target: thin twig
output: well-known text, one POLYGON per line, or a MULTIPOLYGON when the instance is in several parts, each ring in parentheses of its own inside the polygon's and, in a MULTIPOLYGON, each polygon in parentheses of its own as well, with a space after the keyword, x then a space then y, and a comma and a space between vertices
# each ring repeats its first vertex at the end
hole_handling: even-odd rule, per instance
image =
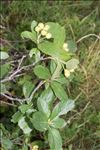
POLYGON ((34 90, 31 95, 29 99, 31 101, 35 93, 46 81, 41 81, 38 85, 34 90))
POLYGON ((19 70, 23 61, 26 56, 25 55, 23 56, 22 57, 19 63, 17 70, 19 70))
POLYGON ((6 95, 8 94, 1 93, 1 95, 12 101, 14 101, 23 102, 27 100, 27 99, 14 98, 10 96, 6 95))
POLYGON ((22 70, 26 70, 29 69, 29 68, 34 66, 40 61, 51 59, 51 57, 49 57, 43 58, 43 56, 40 60, 29 65, 23 66, 19 69, 17 70, 12 74, 10 76, 6 78, 1 80, 0 82, 3 83, 10 81, 17 77, 18 77, 18 72, 19 74, 22 70))
POLYGON ((12 101, 16 101, 21 103, 27 101, 29 101, 29 103, 32 99, 34 95, 37 91, 46 81, 41 81, 33 91, 31 95, 27 98, 22 99, 18 98, 14 98, 6 94, 2 93, 0 94, 3 96, 12 101))
POLYGON ((1 105, 2 103, 10 106, 17 107, 17 105, 9 103, 4 101, 0 101, 1 105))

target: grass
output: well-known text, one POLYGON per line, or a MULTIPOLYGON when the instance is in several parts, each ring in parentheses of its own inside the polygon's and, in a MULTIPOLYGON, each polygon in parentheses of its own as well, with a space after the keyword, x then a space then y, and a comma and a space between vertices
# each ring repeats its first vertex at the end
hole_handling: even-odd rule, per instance
MULTIPOLYGON (((68 87, 68 93, 70 97, 76 99, 76 108, 74 112, 72 112, 70 120, 68 120, 68 125, 62 133, 64 144, 66 150, 100 150, 99 140, 100 134, 99 136, 100 115, 99 111, 100 109, 100 40, 93 35, 99 35, 100 27, 99 29, 100 23, 100 15, 99 11, 100 1, 91 0, 71 1, 65 1, 61 0, 55 1, 45 0, 43 1, 21 1, 23 2, 17 1, 1 1, 1 22, 2 28, 1 33, 5 50, 7 50, 16 56, 15 51, 19 55, 23 54, 24 50, 24 44, 21 39, 20 34, 23 30, 29 29, 31 21, 36 20, 40 22, 44 22, 49 21, 59 22, 60 24, 65 26, 66 30, 67 39, 74 39, 77 43, 78 48, 77 55, 80 61, 80 66, 78 70, 74 79, 68 87), (91 37, 86 35, 93 34, 91 37), (84 39, 79 41, 82 37, 84 39), (84 36, 88 36, 84 38, 84 36)), ((9 112, 9 106, 6 105, 6 110, 4 104, 1 114, 9 112)), ((11 128, 9 119, 7 119, 9 124, 6 128, 11 128)), ((8 114, 9 118, 11 118, 11 113, 8 114)), ((5 123, 4 117, 2 117, 3 122, 5 123)), ((66 120, 69 118, 66 116, 66 120)))

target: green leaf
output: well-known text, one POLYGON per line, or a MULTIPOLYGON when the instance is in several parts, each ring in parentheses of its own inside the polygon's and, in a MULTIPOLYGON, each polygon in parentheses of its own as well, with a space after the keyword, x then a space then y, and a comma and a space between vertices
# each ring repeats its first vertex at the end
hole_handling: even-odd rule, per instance
POLYGON ((9 56, 7 52, 1 51, 0 52, 0 59, 7 59, 9 56))
POLYGON ((62 128, 66 126, 66 123, 64 119, 60 118, 56 118, 54 119, 53 120, 51 126, 55 128, 62 128))
POLYGON ((10 69, 10 65, 8 64, 4 64, 0 66, 0 78, 1 78, 5 77, 8 73, 10 69))
POLYGON ((37 35, 36 37, 36 32, 34 31, 35 32, 25 31, 21 33, 21 37, 23 38, 27 38, 32 40, 32 41, 36 43, 37 35))
POLYGON ((73 109, 75 105, 74 106, 74 101, 73 100, 69 100, 67 101, 63 101, 58 103, 54 108, 50 118, 51 118, 51 120, 60 116, 66 114, 73 109))
POLYGON ((51 86, 55 94, 60 100, 65 101, 69 98, 68 97, 66 93, 61 84, 55 81, 51 83, 51 86))
POLYGON ((36 112, 33 114, 32 120, 31 120, 35 129, 41 131, 46 131, 48 128, 48 119, 46 115, 42 112, 38 112, 40 111, 36 112))
POLYGON ((55 45, 56 45, 61 48, 65 40, 66 35, 65 34, 65 28, 60 25, 61 24, 50 22, 46 23, 50 26, 49 32, 51 33, 53 38, 54 38, 54 41, 55 45))
POLYGON ((68 50, 71 52, 76 52, 77 48, 77 46, 75 42, 71 40, 68 40, 67 42, 68 46, 68 50))
POLYGON ((34 54, 35 56, 35 60, 36 62, 40 60, 40 51, 36 48, 32 48, 29 53, 30 59, 34 54))
POLYGON ((79 63, 79 60, 74 58, 70 59, 70 60, 66 62, 66 68, 70 70, 71 69, 76 69, 79 63))
POLYGON ((42 93, 38 99, 40 99, 41 101, 41 99, 47 103, 49 105, 50 105, 54 98, 54 94, 51 88, 50 87, 46 89, 42 92, 42 93))
POLYGON ((57 66, 56 62, 53 60, 51 60, 50 63, 50 68, 51 74, 53 74, 57 66))
POLYGON ((34 55, 36 54, 37 48, 32 48, 29 53, 30 58, 34 55))
POLYGON ((39 77, 41 79, 49 79, 51 76, 49 71, 48 68, 45 67, 41 65, 37 65, 34 69, 34 71, 35 75, 39 77))
POLYGON ((22 149, 20 150, 28 150, 28 146, 25 144, 24 144, 22 149))
POLYGON ((1 137, 1 144, 3 149, 4 147, 4 150, 11 150, 13 147, 13 143, 11 142, 12 141, 7 138, 8 137, 3 137, 2 139, 1 137))
POLYGON ((34 112, 36 112, 36 109, 31 108, 33 109, 29 108, 26 112, 27 115, 29 115, 33 113, 34 112))
POLYGON ((19 85, 23 86, 26 81, 29 81, 33 78, 31 76, 26 74, 24 77, 20 78, 19 82, 18 80, 19 85))
POLYGON ((37 25, 37 23, 34 19, 31 24, 31 31, 34 32, 34 29, 37 25))
POLYGON ((57 65, 57 66, 53 74, 51 79, 53 80, 58 78, 60 75, 62 71, 62 65, 58 60, 57 65))
POLYGON ((62 75, 58 78, 54 80, 56 81, 63 85, 66 84, 64 85, 68 85, 69 81, 67 80, 63 74, 60 74, 62 75))
POLYGON ((19 106, 19 110, 24 114, 26 112, 30 109, 32 108, 32 104, 27 105, 29 104, 21 104, 23 105, 19 106))
POLYGON ((68 60, 70 58, 70 54, 67 52, 63 50, 63 46, 65 39, 65 31, 64 27, 61 26, 57 23, 50 22, 46 23, 50 26, 50 28, 48 32, 50 32, 52 34, 53 42, 45 41, 39 44, 38 47, 42 52, 53 57, 63 60, 68 60))
POLYGON ((52 127, 49 131, 48 135, 48 139, 50 147, 50 150, 62 150, 62 139, 60 135, 59 131, 53 128, 52 127))
POLYGON ((22 118, 23 114, 19 111, 17 111, 12 117, 11 122, 16 123, 22 118))
POLYGON ((32 82, 28 81, 26 81, 23 86, 23 92, 25 97, 28 98, 30 95, 34 87, 34 84, 32 82))
POLYGON ((23 130, 24 134, 29 134, 32 130, 28 125, 28 124, 25 119, 25 117, 22 117, 18 122, 18 126, 23 130))
POLYGON ((39 98, 37 101, 37 104, 39 111, 43 112, 48 118, 50 115, 50 111, 48 103, 44 100, 39 98))
POLYGON ((62 60, 66 60, 70 59, 70 54, 68 52, 64 51, 62 47, 64 46, 60 47, 62 48, 58 47, 59 46, 55 44, 55 43, 47 41, 43 41, 45 42, 40 43, 38 46, 39 49, 44 53, 58 59, 62 60))

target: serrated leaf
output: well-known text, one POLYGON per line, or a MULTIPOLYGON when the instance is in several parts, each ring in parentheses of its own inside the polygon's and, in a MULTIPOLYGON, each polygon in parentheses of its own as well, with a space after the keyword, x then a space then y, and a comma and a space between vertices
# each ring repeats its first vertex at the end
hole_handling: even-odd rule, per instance
POLYGON ((58 103, 54 108, 50 118, 51 118, 51 120, 60 116, 66 114, 73 109, 75 105, 74 106, 74 101, 72 100, 66 100, 68 101, 63 101, 58 103))
POLYGON ((38 112, 40 111, 36 112, 33 114, 32 120, 31 120, 35 129, 41 131, 46 131, 48 128, 48 119, 46 115, 42 112, 38 112))
POLYGON ((49 131, 48 135, 48 139, 50 147, 50 150, 62 150, 62 139, 60 135, 59 131, 53 128, 52 127, 49 131))
POLYGON ((19 111, 17 111, 12 117, 11 121, 14 123, 16 123, 22 118, 23 114, 19 111))
POLYGON ((34 29, 37 25, 37 23, 34 19, 31 24, 31 31, 34 32, 34 29))
POLYGON ((51 86, 56 96, 62 101, 66 101, 68 98, 67 94, 66 93, 61 84, 55 81, 54 80, 51 84, 51 86))
POLYGON ((34 32, 26 31, 25 31, 21 33, 21 37, 23 38, 27 38, 31 40, 36 43, 36 38, 37 38, 35 30, 34 32))
POLYGON ((53 119, 51 126, 55 128, 62 128, 66 126, 66 123, 64 119, 58 117, 58 118, 53 119))
POLYGON ((0 52, 0 59, 4 59, 3 60, 8 58, 9 56, 7 52, 1 51, 0 52))
POLYGON ((37 65, 34 69, 34 71, 35 75, 39 77, 41 79, 49 79, 51 76, 49 71, 48 68, 45 67, 41 65, 37 65))
POLYGON ((18 126, 23 130, 24 134, 29 134, 32 130, 28 125, 28 124, 25 119, 25 117, 22 117, 18 122, 18 126))
POLYGON ((79 63, 79 60, 74 58, 70 59, 70 60, 66 62, 66 68, 70 70, 72 69, 76 69, 79 63))

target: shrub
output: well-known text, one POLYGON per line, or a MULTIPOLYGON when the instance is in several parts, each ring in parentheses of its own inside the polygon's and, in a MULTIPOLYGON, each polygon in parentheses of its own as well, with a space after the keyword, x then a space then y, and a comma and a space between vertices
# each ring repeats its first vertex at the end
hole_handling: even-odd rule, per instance
MULTIPOLYGON (((18 125, 23 132, 25 136, 24 150, 31 146, 32 150, 37 150, 42 144, 36 143, 31 144, 32 134, 36 132, 42 133, 44 144, 49 145, 51 150, 63 150, 63 144, 62 139, 60 134, 60 130, 66 126, 67 122, 63 119, 63 115, 67 114, 70 111, 75 107, 74 100, 70 99, 68 96, 66 88, 69 82, 73 79, 74 73, 78 66, 79 62, 77 58, 75 58, 75 52, 77 49, 75 42, 70 40, 65 41, 66 39, 65 29, 57 23, 50 22, 44 23, 38 23, 34 20, 31 24, 31 31, 25 31, 21 33, 22 39, 29 39, 32 41, 33 45, 32 49, 29 52, 27 56, 23 56, 20 60, 17 68, 12 72, 9 64, 4 66, 4 63, 2 66, 3 73, 1 83, 2 83, 1 88, 1 94, 11 100, 19 102, 20 104, 16 113, 12 117, 12 122, 18 125), (6 94, 7 92, 6 82, 9 82, 16 78, 20 77, 22 72, 26 73, 22 79, 16 81, 22 86, 22 91, 21 98, 16 97, 12 97, 6 94), (27 70, 31 70, 31 76, 28 79, 27 70), (6 73, 8 69, 8 75, 9 76, 5 77, 4 69, 6 73), (26 64, 22 66, 24 59, 26 64)), ((9 59, 9 54, 1 50, 1 61, 9 59)))

